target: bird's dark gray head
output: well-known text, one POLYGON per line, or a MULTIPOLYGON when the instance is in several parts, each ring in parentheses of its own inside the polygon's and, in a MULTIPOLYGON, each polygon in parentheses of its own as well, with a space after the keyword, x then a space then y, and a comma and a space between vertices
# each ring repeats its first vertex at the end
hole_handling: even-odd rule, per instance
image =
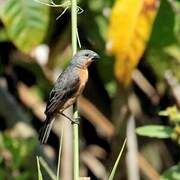
POLYGON ((85 67, 85 68, 89 66, 93 61, 99 58, 100 58, 98 54, 95 52, 91 50, 81 50, 77 52, 74 56, 71 62, 71 64, 81 68, 81 67, 85 67))

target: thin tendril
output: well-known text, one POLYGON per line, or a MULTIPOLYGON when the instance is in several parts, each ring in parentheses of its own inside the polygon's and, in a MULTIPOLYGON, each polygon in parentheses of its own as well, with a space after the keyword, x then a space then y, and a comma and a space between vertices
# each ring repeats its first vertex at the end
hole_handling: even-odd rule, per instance
POLYGON ((77 39, 79 47, 80 48, 81 48, 81 44, 79 36, 78 30, 77 28, 76 33, 77 39))
POLYGON ((39 0, 33 0, 41 4, 51 7, 67 7, 68 6, 69 7, 71 3, 69 2, 71 1, 68 1, 64 3, 60 4, 56 4, 51 0, 51 3, 50 4, 48 3, 43 2, 39 0))
POLYGON ((81 7, 77 6, 77 14, 80 14, 84 12, 84 11, 81 7))
POLYGON ((63 16, 69 7, 66 7, 63 11, 56 19, 57 20, 62 16, 63 16))
POLYGON ((54 5, 56 5, 53 0, 51 0, 51 4, 54 5))
MULTIPOLYGON (((40 0, 33 0, 41 4, 51 7, 57 7, 55 8, 60 7, 65 8, 63 11, 56 19, 57 20, 65 14, 65 13, 71 5, 71 2, 69 1, 65 2, 61 4, 54 4, 56 3, 52 0, 51 0, 49 5, 49 3, 46 3, 40 0)), ((81 7, 77 6, 77 14, 80 14, 84 12, 84 11, 81 7)), ((80 46, 80 43, 79 44, 80 46)))
MULTIPOLYGON (((51 7, 61 7, 65 8, 63 11, 56 19, 57 20, 65 14, 65 13, 71 5, 71 2, 69 1, 65 2, 62 4, 54 4, 56 3, 52 0, 51 0, 49 5, 49 3, 42 2, 41 0, 33 0, 41 4, 51 7)), ((81 48, 81 44, 78 32, 78 30, 77 28, 76 34, 79 47, 81 48)), ((84 12, 84 11, 81 7, 77 6, 77 14, 80 14, 84 12)))

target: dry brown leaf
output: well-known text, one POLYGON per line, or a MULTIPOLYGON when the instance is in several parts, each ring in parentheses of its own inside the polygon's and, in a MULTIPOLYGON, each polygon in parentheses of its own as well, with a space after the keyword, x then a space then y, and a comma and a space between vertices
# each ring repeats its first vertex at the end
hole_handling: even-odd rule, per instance
POLYGON ((160 179, 160 175, 159 174, 143 156, 139 153, 138 156, 139 166, 142 172, 147 176, 149 180, 158 180, 160 179))
POLYGON ((80 157, 82 161, 94 174, 98 179, 107 179, 107 176, 105 166, 96 158, 91 154, 89 152, 85 151, 81 153, 81 157, 80 157))
POLYGON ((132 76, 132 78, 134 81, 138 86, 150 99, 153 104, 157 105, 159 103, 160 99, 160 98, 156 90, 144 76, 139 70, 134 70, 132 76))
POLYGON ((112 137, 114 135, 115 131, 113 124, 93 105, 90 101, 82 96, 79 99, 79 108, 80 114, 89 120, 97 129, 99 131, 103 134, 102 135, 109 137, 112 137))
POLYGON ((107 154, 105 150, 101 147, 97 145, 93 144, 91 145, 89 145, 86 149, 88 152, 97 158, 105 159, 105 158, 107 154))
POLYGON ((30 90, 30 88, 28 88, 25 84, 21 83, 19 83, 17 87, 19 95, 19 96, 21 100, 25 105, 31 109, 32 109, 33 113, 40 119, 45 119, 45 115, 44 113, 45 107, 45 103, 40 100, 37 95, 33 94, 30 90))

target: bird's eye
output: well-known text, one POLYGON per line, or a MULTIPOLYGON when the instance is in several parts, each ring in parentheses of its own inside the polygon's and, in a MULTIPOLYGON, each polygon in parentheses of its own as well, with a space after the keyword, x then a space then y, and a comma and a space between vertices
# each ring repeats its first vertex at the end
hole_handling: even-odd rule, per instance
POLYGON ((87 57, 90 55, 88 53, 84 55, 87 57))

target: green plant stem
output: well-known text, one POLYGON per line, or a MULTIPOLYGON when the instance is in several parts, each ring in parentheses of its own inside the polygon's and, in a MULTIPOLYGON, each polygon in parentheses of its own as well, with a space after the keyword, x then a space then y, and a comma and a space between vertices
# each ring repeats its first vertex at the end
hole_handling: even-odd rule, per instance
MULTIPOLYGON (((72 125, 73 131, 73 179, 75 180, 79 180, 79 125, 75 123, 72 125)), ((73 55, 76 54, 77 50, 77 38, 76 34, 77 30, 77 0, 71 0, 71 14, 72 32, 72 47, 73 55)), ((73 110, 73 116, 74 120, 76 120, 78 119, 78 115, 77 104, 75 104, 73 110)))
POLYGON ((72 47, 73 55, 76 54, 77 50, 77 38, 76 34, 77 30, 77 0, 71 0, 71 19, 72 35, 71 33, 72 39, 72 47))
MULTIPOLYGON (((76 180, 79 180, 79 129, 78 124, 73 124, 73 176, 74 178, 72 179, 76 180)), ((75 108, 76 109, 74 113, 73 117, 75 118, 73 119, 77 119, 78 117, 78 110, 76 108, 76 105, 75 108)))

